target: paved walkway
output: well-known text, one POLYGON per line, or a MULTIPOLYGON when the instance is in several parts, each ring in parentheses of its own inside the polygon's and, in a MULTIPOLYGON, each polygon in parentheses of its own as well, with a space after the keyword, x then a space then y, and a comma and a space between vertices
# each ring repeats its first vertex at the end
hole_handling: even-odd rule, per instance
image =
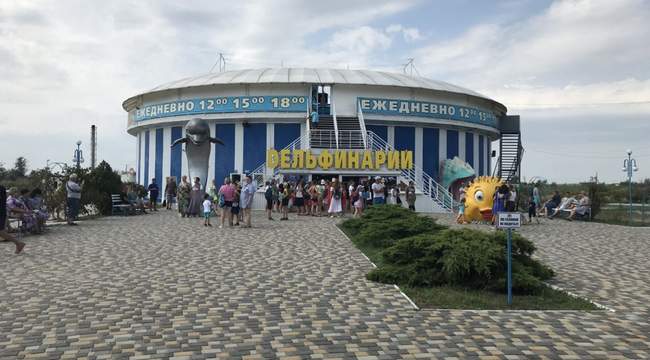
POLYGON ((614 308, 616 312, 555 311, 551 312, 430 310, 417 311, 391 286, 368 282, 364 276, 372 267, 335 227, 332 219, 301 218, 297 221, 269 222, 256 215, 257 229, 221 229, 200 227, 200 219, 181 219, 166 211, 153 215, 130 217, 112 217, 83 222, 79 227, 56 226, 45 236, 27 238, 26 254, 14 257, 10 244, 0 245, 0 349, 0 358, 209 358, 423 358, 441 357, 549 358, 650 358, 650 271, 650 230, 561 221, 548 225, 526 227, 522 231, 539 245, 539 255, 561 272, 556 283, 614 308))

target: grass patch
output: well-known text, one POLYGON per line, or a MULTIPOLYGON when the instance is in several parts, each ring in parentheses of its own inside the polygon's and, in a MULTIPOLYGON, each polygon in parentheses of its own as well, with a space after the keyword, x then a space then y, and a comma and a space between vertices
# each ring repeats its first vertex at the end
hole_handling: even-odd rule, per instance
POLYGON ((595 305, 588 301, 570 296, 564 292, 545 287, 536 295, 514 295, 512 305, 508 307, 505 294, 483 290, 467 289, 449 286, 440 286, 438 287, 401 287, 402 291, 408 296, 421 308, 450 309, 495 310, 503 309, 518 310, 599 310, 595 305))

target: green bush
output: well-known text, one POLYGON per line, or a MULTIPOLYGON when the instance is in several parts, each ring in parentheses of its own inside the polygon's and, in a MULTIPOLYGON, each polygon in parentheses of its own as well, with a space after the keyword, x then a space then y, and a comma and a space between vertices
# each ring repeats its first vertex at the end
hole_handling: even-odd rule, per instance
POLYGON ((100 164, 82 177, 82 195, 81 202, 83 209, 87 205, 94 205, 102 215, 110 215, 112 206, 111 198, 111 194, 119 194, 122 190, 122 184, 120 175, 113 171, 110 165, 103 160, 100 164))
MULTIPOLYGON (((381 253, 383 261, 378 268, 367 275, 370 280, 386 283, 395 283, 414 287, 448 285, 499 291, 505 291, 506 256, 505 251, 505 236, 502 232, 490 233, 468 229, 458 230, 447 229, 436 233, 429 233, 400 239, 381 253)), ((534 244, 515 234, 513 241, 513 291, 524 294, 538 293, 545 286, 541 283, 554 275, 551 269, 530 257, 535 250, 534 244)))
POLYGON ((437 224, 434 219, 424 216, 419 216, 408 210, 395 205, 381 205, 379 206, 374 206, 367 210, 361 218, 347 220, 341 225, 346 232, 352 236, 353 239, 358 245, 382 248, 392 245, 398 239, 424 233, 432 233, 445 228, 437 224))

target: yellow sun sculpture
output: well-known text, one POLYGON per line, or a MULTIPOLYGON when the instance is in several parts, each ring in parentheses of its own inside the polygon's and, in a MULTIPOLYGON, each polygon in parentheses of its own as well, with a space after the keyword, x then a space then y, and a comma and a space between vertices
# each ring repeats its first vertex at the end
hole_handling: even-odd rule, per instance
POLYGON ((492 217, 493 200, 496 189, 504 183, 498 177, 482 176, 475 179, 467 186, 465 198, 465 217, 466 221, 491 221, 492 217))

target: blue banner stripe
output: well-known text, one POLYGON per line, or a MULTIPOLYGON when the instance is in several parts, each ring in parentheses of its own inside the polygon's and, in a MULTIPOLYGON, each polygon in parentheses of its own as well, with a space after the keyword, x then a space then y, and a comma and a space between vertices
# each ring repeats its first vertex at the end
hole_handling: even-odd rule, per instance
POLYGON ((364 114, 392 115, 424 117, 458 121, 472 123, 497 128, 497 123, 496 116, 491 112, 469 107, 459 105, 418 101, 394 99, 368 98, 359 97, 358 101, 364 114))
POLYGON ((239 96, 237 97, 222 97, 189 99, 148 105, 136 110, 135 115, 135 121, 140 121, 175 116, 201 114, 223 113, 270 112, 303 112, 306 114, 308 110, 308 102, 306 96, 239 96))

